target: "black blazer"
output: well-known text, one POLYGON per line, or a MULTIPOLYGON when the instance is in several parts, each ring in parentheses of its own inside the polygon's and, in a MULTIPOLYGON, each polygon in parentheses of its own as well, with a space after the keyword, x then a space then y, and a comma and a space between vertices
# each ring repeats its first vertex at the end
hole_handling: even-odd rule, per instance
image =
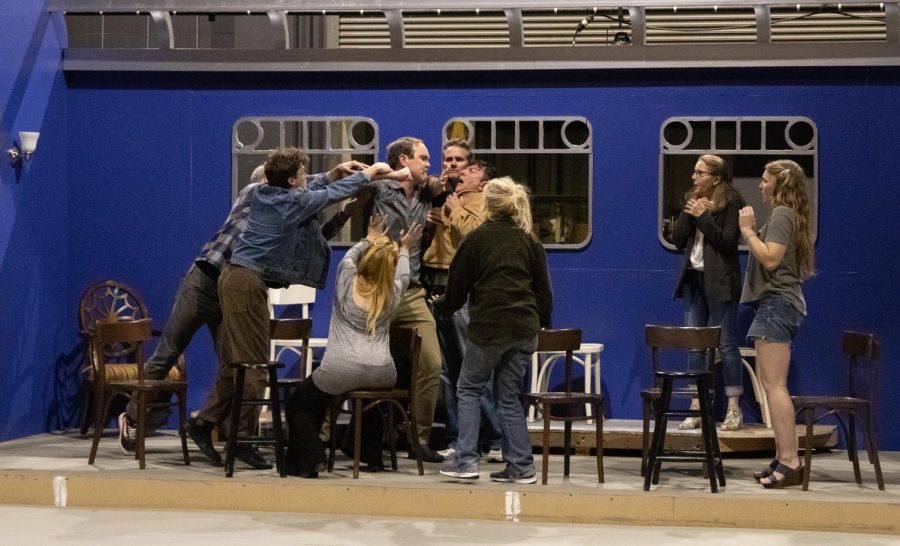
POLYGON ((740 238, 739 219, 739 210, 746 205, 739 193, 733 191, 724 207, 717 212, 707 211, 697 218, 682 211, 675 223, 673 234, 674 245, 680 250, 685 251, 673 297, 678 298, 682 297, 686 270, 690 268, 690 250, 693 248, 696 228, 700 229, 704 236, 703 250, 704 262, 704 289, 707 301, 723 302, 739 300, 741 287, 738 245, 740 238))

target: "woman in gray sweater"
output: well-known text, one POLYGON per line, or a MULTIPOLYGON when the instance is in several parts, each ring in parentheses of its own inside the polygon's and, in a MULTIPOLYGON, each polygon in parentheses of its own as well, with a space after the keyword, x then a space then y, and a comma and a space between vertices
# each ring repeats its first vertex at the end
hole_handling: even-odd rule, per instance
MULTIPOLYGON (((289 425, 287 473, 307 478, 316 478, 325 464, 325 447, 318 435, 328 407, 334 397, 347 391, 362 388, 385 388, 395 385, 396 372, 389 348, 389 332, 391 318, 409 282, 409 249, 416 246, 421 235, 421 226, 416 225, 401 235, 401 248, 384 234, 383 218, 372 217, 367 237, 348 251, 338 268, 327 347, 322 363, 309 378, 305 379, 287 401, 286 412, 289 425)), ((373 471, 383 468, 381 457, 382 421, 375 412, 365 412, 362 425, 363 435, 361 459, 373 471)))

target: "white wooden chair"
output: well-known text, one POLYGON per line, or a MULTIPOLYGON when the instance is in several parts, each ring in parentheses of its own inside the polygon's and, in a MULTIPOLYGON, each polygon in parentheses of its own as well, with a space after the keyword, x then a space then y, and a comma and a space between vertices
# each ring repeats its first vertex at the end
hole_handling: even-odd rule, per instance
MULTIPOLYGON (((284 289, 269 289, 269 301, 270 317, 275 319, 275 306, 282 306, 301 305, 301 318, 309 318, 309 306, 315 302, 316 289, 305 285, 296 284, 284 289)), ((302 343, 298 341, 272 339, 270 343, 270 360, 279 361, 284 351, 289 351, 301 356, 302 343)), ((303 361, 305 362, 305 370, 303 370, 303 377, 307 377, 312 373, 313 357, 313 351, 318 348, 324 348, 327 344, 327 338, 309 338, 309 353, 303 361)))

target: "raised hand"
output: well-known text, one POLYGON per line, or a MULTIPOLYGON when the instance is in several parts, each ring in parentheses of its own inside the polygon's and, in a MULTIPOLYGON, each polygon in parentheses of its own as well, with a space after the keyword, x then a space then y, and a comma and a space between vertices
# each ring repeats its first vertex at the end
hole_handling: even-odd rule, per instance
POLYGON ((421 238, 422 232, 422 224, 414 224, 407 230, 401 231, 400 242, 403 247, 410 250, 417 246, 421 238))
POLYGON ((379 237, 385 235, 387 229, 386 227, 385 216, 380 214, 373 214, 370 218, 366 237, 369 241, 373 241, 379 237))
POLYGON ((332 182, 342 179, 358 171, 364 170, 369 166, 365 164, 354 160, 352 161, 342 163, 336 166, 327 173, 328 179, 332 182))
POLYGON ((756 223, 754 210, 752 206, 746 206, 739 210, 739 227, 741 232, 745 238, 754 235, 756 231, 755 224, 756 223))

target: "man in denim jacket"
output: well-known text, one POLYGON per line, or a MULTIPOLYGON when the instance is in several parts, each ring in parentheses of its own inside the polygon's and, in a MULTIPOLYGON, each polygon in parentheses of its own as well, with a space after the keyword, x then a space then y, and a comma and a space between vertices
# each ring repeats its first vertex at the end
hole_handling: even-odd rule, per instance
MULTIPOLYGON (((222 344, 222 363, 244 362, 260 362, 268 360, 269 321, 268 288, 281 288, 297 283, 324 288, 330 257, 330 249, 321 231, 317 214, 327 206, 351 196, 372 179, 391 173, 391 168, 386 163, 377 163, 330 185, 319 179, 307 187, 306 167, 309 158, 297 148, 286 148, 270 153, 265 168, 268 185, 257 188, 251 203, 248 223, 219 279, 218 288, 223 317, 222 344)), ((265 386, 266 372, 248 369, 244 386, 245 398, 260 398, 265 386)), ((227 399, 234 386, 232 369, 224 365, 219 371, 214 388, 220 400, 227 399)), ((245 452, 241 459, 256 468, 271 468, 254 447, 242 446, 245 452)), ((256 413, 253 407, 248 406, 241 412, 240 433, 245 434, 254 428, 256 413)), ((206 422, 219 422, 224 416, 225 407, 204 407, 197 416, 206 422)))

